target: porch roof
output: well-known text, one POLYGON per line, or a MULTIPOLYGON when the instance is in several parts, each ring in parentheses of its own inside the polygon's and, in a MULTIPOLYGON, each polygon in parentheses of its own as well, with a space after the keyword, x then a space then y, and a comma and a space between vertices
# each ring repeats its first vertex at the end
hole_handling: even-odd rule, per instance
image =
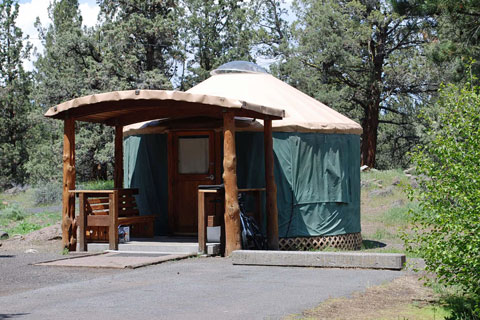
POLYGON ((223 111, 233 111, 236 116, 263 119, 277 120, 284 118, 284 111, 279 109, 259 105, 240 100, 203 94, 190 93, 179 91, 155 90, 138 90, 117 91, 91 95, 73 99, 50 108, 44 116, 59 119, 73 118, 79 121, 102 123, 112 126, 123 126, 147 120, 163 118, 179 118, 187 116, 207 116, 221 119, 223 111))

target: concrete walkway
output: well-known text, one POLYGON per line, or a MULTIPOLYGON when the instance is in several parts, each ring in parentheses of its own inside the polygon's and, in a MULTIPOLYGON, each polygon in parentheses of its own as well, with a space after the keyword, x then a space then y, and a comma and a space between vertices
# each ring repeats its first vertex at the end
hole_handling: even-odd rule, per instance
POLYGON ((107 253, 74 257, 46 262, 38 263, 34 265, 43 266, 66 267, 78 267, 101 268, 109 268, 120 269, 129 268, 133 269, 150 265, 162 263, 168 261, 188 258, 195 255, 189 254, 170 254, 148 253, 122 252, 105 252, 107 253))
MULTIPOLYGON (((405 272, 378 270, 302 268, 292 267, 234 266, 230 259, 218 258, 192 258, 133 270, 129 270, 85 280, 77 280, 70 283, 51 284, 32 290, 8 294, 0 297, 0 319, 10 318, 17 319, 205 319, 276 319, 314 307, 324 300, 333 297, 347 296, 356 291, 362 291, 370 286, 377 285, 401 276, 405 272)), ((54 268, 49 267, 31 266, 51 272, 54 268)), ((68 272, 75 273, 76 268, 70 268, 68 272)))

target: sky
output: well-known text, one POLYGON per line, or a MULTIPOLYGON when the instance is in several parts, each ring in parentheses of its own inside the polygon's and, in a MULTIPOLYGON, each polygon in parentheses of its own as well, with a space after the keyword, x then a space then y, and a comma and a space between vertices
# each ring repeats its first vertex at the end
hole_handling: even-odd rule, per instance
MULTIPOLYGON (((39 39, 38 32, 34 26, 37 17, 39 17, 43 27, 48 26, 51 22, 48 16, 48 7, 50 3, 50 0, 20 0, 19 2, 20 6, 19 13, 17 20, 17 24, 23 31, 24 35, 28 35, 33 46, 37 48, 37 52, 43 52, 43 47, 39 39)), ((83 19, 83 24, 88 27, 96 25, 99 8, 95 1, 96 0, 79 0, 79 6, 83 19)), ((29 61, 24 61, 24 68, 29 71, 33 69, 33 61, 36 57, 32 57, 29 61)))

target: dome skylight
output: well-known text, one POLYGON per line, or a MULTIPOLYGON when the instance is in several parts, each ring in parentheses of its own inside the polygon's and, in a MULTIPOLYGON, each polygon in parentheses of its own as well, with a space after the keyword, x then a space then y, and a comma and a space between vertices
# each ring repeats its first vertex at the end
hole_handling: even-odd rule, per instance
POLYGON ((220 66, 216 69, 212 71, 211 70, 211 75, 215 75, 227 73, 268 73, 265 69, 261 67, 254 63, 245 61, 231 61, 220 66))

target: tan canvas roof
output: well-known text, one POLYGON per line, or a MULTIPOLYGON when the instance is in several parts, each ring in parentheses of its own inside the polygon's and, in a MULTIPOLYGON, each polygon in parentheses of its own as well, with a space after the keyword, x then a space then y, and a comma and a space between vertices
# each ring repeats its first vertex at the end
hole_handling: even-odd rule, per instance
POLYGON ((110 92, 76 98, 53 107, 46 112, 45 116, 60 119, 71 117, 81 121, 104 123, 108 125, 126 125, 152 119, 197 116, 222 117, 222 112, 226 110, 233 110, 236 116, 255 118, 281 119, 284 114, 283 110, 255 104, 232 98, 189 92, 158 90, 131 90, 110 92))
MULTIPOLYGON (((226 97, 272 108, 285 110, 285 118, 273 122, 272 126, 275 131, 292 132, 313 132, 355 134, 362 134, 362 127, 357 123, 320 102, 267 73, 241 72, 216 74, 186 92, 191 93, 226 97)), ((162 122, 145 122, 133 124, 124 129, 125 135, 160 132, 166 128, 162 126, 162 122)), ((239 122, 240 130, 254 131, 263 129, 263 120, 239 122)))
MULTIPOLYGON (((315 131, 333 133, 343 133, 362 134, 362 127, 357 123, 320 102, 267 73, 224 73, 213 76, 187 91, 187 92, 192 93, 224 96, 230 98, 243 100, 260 105, 273 107, 285 110, 285 116, 282 120, 274 121, 272 125, 276 131, 315 131)), ((261 121, 257 121, 256 126, 261 125, 261 121)))

